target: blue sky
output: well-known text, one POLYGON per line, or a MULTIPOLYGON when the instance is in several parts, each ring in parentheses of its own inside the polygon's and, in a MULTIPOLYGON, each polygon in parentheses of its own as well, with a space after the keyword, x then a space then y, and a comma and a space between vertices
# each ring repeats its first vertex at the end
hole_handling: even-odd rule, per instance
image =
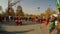
MULTIPOLYGON (((17 6, 20 5, 21 5, 24 13, 33 14, 39 14, 45 11, 49 6, 50 4, 51 6, 50 7, 54 10, 56 10, 56 0, 22 0, 21 2, 16 4, 13 8, 16 9, 17 6), (38 11, 37 7, 41 7, 40 8, 38 11)), ((0 4, 4 9, 3 10, 7 8, 7 4, 9 4, 7 2, 9 1, 7 0, 0 0, 0 4)))

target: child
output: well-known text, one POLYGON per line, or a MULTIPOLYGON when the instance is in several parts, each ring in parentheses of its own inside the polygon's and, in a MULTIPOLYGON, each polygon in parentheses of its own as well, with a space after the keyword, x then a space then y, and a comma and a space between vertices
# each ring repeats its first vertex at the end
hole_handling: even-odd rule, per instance
POLYGON ((49 33, 53 32, 52 31, 53 24, 52 20, 50 20, 49 25, 49 33))

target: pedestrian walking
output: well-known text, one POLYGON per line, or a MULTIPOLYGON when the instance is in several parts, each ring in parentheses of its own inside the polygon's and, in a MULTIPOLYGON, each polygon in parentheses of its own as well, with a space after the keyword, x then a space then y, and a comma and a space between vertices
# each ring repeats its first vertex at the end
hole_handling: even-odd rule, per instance
POLYGON ((60 34, 60 13, 57 18, 57 22, 58 22, 56 26, 57 32, 57 34, 60 34))
POLYGON ((42 23, 42 19, 43 19, 41 15, 39 18, 40 25, 42 23))

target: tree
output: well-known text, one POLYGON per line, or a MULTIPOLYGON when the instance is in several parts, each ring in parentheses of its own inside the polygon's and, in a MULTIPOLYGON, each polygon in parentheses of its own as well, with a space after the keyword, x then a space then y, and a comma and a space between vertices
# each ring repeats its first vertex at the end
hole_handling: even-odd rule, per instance
POLYGON ((9 11, 9 15, 11 16, 15 16, 15 13, 13 9, 11 8, 9 11))
POLYGON ((43 13, 39 14, 42 16, 45 16, 45 14, 43 13))
POLYGON ((47 10, 45 10, 45 15, 50 16, 52 13, 53 15, 53 10, 51 8, 47 8, 47 10))
POLYGON ((7 8, 6 13, 6 15, 12 16, 16 16, 15 15, 14 9, 10 8, 9 11, 7 8))
POLYGON ((12 2, 12 0, 8 0, 8 9, 6 11, 6 15, 13 16, 15 15, 14 10, 12 7, 17 4, 17 3, 21 1, 22 0, 15 0, 15 2, 12 2))
POLYGON ((3 10, 1 5, 0 8, 0 15, 4 14, 3 13, 2 14, 3 10))
POLYGON ((21 6, 17 6, 16 15, 16 16, 21 15, 19 16, 24 16, 24 14, 22 10, 22 7, 21 6))
POLYGON ((4 12, 2 12, 2 16, 5 16, 7 14, 4 12))

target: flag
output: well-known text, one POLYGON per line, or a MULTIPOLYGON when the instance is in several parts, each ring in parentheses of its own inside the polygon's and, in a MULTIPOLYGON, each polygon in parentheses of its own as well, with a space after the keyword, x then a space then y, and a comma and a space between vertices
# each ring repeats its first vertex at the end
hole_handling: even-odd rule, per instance
POLYGON ((60 3, 60 0, 57 0, 56 5, 58 7, 60 3))
POLYGON ((60 4, 60 0, 57 0, 57 3, 60 4))
POLYGON ((60 13, 60 0, 57 0, 56 5, 57 8, 59 12, 57 13, 60 13))

